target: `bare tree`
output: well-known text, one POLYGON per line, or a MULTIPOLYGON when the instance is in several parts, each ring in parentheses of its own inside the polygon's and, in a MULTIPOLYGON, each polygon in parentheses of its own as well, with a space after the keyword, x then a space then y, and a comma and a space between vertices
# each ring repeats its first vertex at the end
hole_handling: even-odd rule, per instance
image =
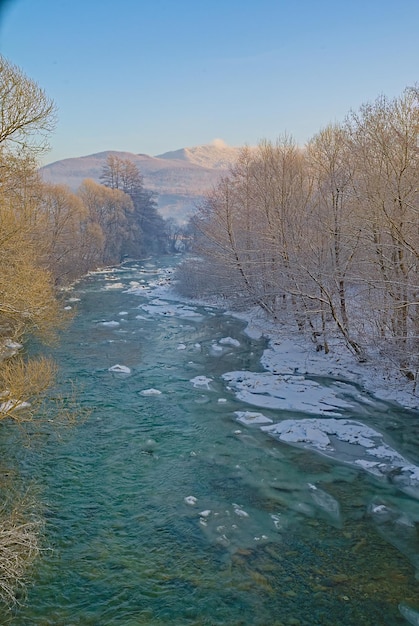
POLYGON ((53 102, 37 84, 29 78, 16 66, 12 64, 0 55, 0 147, 28 148, 32 151, 46 148, 46 140, 55 125, 55 106, 53 102))
POLYGON ((364 257, 363 279, 369 286, 368 294, 370 310, 376 312, 372 322, 379 330, 383 348, 398 358, 402 368, 411 377, 418 367, 418 289, 417 270, 419 258, 418 216, 419 204, 419 194, 417 183, 419 172, 419 156, 417 143, 419 134, 419 100, 416 90, 408 89, 400 97, 390 101, 381 96, 373 103, 362 106, 359 112, 349 114, 347 122, 350 149, 356 160, 357 168, 354 189, 358 203, 359 218, 363 225, 363 248, 369 252, 364 257))

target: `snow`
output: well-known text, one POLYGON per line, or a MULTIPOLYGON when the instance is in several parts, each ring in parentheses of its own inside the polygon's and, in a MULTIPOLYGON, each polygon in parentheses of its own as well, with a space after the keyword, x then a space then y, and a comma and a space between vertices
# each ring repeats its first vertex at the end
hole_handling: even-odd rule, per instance
MULTIPOLYGON (((265 426, 261 429, 284 441, 291 441, 297 443, 307 443, 320 450, 333 450, 334 448, 330 437, 335 436, 340 440, 351 444, 355 444, 367 448, 372 448, 376 445, 375 439, 382 440, 382 435, 371 428, 361 423, 344 419, 339 420, 334 418, 326 419, 307 418, 298 420, 288 419, 284 420, 271 426, 265 426)), ((374 448, 376 450, 386 450, 386 446, 380 446, 380 448, 374 448)))
POLYGON ((228 345, 236 347, 238 347, 240 346, 240 342, 237 340, 233 338, 229 337, 224 337, 219 340, 219 343, 222 345, 228 345))
POLYGON ((17 354, 19 350, 23 347, 23 345, 12 340, 8 338, 6 338, 0 341, 0 359, 9 358, 17 354))
POLYGON ((249 517, 249 514, 245 511, 243 510, 242 506, 237 504, 233 503, 233 509, 235 514, 240 517, 249 517))
POLYGON ((399 404, 404 407, 419 410, 419 396, 415 393, 413 383, 386 362, 378 355, 372 355, 369 361, 361 363, 351 354, 340 338, 329 338, 330 350, 328 354, 316 351, 315 345, 307 338, 286 323, 280 324, 270 321, 259 308, 242 313, 228 311, 228 314, 247 322, 246 333, 249 337, 257 339, 263 337, 268 338, 269 344, 260 361, 266 370, 274 374, 292 374, 325 376, 343 379, 358 384, 378 398, 399 404))
POLYGON ((327 388, 314 381, 298 375, 282 375, 265 372, 234 371, 225 373, 222 377, 235 392, 238 399, 252 405, 266 408, 287 410, 318 414, 339 415, 339 409, 346 408, 351 408, 351 404, 339 397, 340 389, 327 388))
POLYGON ((351 464, 382 478, 392 477, 392 481, 403 491, 419 499, 419 467, 411 463, 399 453, 386 443, 381 433, 360 422, 346 419, 326 418, 305 418, 303 419, 286 419, 272 425, 260 427, 262 431, 283 442, 298 445, 315 450, 339 461, 351 464), (347 444, 342 447, 341 442, 347 444), (374 456, 374 460, 369 459, 374 456))
POLYGON ((195 377, 191 379, 190 380, 194 387, 199 388, 204 388, 208 390, 211 388, 209 386, 213 379, 207 377, 202 375, 195 377))
POLYGON ((141 396, 157 396, 162 394, 162 392, 161 391, 154 388, 148 388, 150 389, 145 389, 139 392, 141 396))
POLYGON ((131 373, 131 369, 128 367, 123 365, 117 364, 116 364, 108 369, 108 371, 112 372, 120 373, 124 373, 128 374, 131 373))
POLYGON ((18 410, 30 407, 31 406, 28 402, 9 399, 9 400, 5 401, 0 404, 0 413, 7 413, 13 410, 18 410))
POLYGON ((148 304, 143 304, 139 306, 139 308, 153 315, 159 315, 169 317, 171 316, 176 317, 195 319, 201 320, 204 317, 196 311, 195 307, 180 304, 172 303, 159 299, 154 299, 148 304))
POLYGON ((236 411, 234 413, 237 417, 237 421, 245 425, 258 424, 256 425, 265 424, 271 424, 273 420, 260 413, 256 412, 242 411, 236 411))

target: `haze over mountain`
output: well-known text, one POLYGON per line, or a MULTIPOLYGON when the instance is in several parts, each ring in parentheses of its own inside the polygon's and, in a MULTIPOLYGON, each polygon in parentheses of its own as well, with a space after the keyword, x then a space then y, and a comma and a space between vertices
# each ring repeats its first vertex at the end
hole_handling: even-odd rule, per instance
POLYGON ((210 144, 180 149, 155 156, 119 151, 106 151, 90 155, 56 161, 41 168, 40 172, 45 181, 54 184, 65 184, 75 191, 86 177, 100 183, 100 176, 109 154, 113 154, 125 159, 130 159, 136 164, 144 178, 144 184, 147 189, 156 192, 159 212, 166 218, 170 217, 179 222, 185 222, 194 211, 206 192, 212 188, 238 157, 241 148, 228 146, 221 140, 215 140, 210 144))

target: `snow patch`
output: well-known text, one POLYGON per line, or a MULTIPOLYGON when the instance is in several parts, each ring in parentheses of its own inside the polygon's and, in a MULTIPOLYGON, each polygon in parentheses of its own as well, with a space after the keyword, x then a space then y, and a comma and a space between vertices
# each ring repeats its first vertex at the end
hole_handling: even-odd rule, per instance
POLYGON ((145 389, 139 392, 141 396, 157 396, 162 394, 162 392, 161 391, 154 388, 148 388, 150 389, 145 389))
POLYGON ((219 343, 222 345, 228 345, 236 347, 238 347, 240 346, 240 342, 237 340, 231 337, 225 337, 221 339, 220 338, 219 343))
POLYGON ((201 375, 202 376, 197 376, 191 379, 190 380, 194 387, 199 388, 204 388, 208 390, 210 389, 210 383, 214 380, 205 376, 201 375))
POLYGON ((113 372, 121 373, 125 373, 127 374, 131 373, 131 369, 128 367, 123 365, 117 364, 115 364, 115 365, 109 368, 108 371, 113 372))
POLYGON ((237 417, 237 421, 245 425, 258 424, 256 425, 265 424, 272 424, 273 420, 258 412, 240 411, 236 411, 234 413, 237 417))

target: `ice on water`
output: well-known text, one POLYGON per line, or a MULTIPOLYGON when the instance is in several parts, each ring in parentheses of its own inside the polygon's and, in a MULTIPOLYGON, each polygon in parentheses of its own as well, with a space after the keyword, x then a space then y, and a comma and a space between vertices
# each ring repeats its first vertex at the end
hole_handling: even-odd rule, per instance
POLYGON ((154 388, 148 388, 150 389, 146 389, 139 391, 140 395, 145 396, 158 396, 162 394, 163 393, 159 390, 154 388))
POLYGON ((120 322, 119 322, 115 320, 110 320, 112 321, 106 321, 99 323, 103 326, 111 328, 115 328, 120 326, 120 322))
POLYGON ((315 381, 308 379, 301 375, 278 375, 268 372, 233 371, 223 374, 223 378, 236 393, 238 399, 252 405, 266 408, 296 411, 316 414, 339 415, 339 410, 352 407, 350 403, 339 397, 339 391, 324 387, 315 381))
POLYGON ((273 420, 258 412, 242 411, 235 411, 237 421, 245 425, 250 425, 254 424, 258 425, 265 424, 272 424, 273 420))
POLYGON ((194 377, 190 381, 194 387, 199 388, 204 388, 208 390, 210 389, 210 383, 214 380, 210 378, 202 375, 194 377))
POLYGON ((204 317, 199 313, 197 312, 195 308, 187 305, 179 304, 159 299, 154 299, 149 303, 140 305, 139 308, 153 315, 159 315, 168 317, 172 316, 190 319, 201 319, 204 317))
POLYGON ((224 337, 220 339, 219 342, 222 345, 229 345, 234 347, 238 347, 240 346, 240 342, 238 340, 231 337, 224 337))
POLYGON ((113 372, 120 373, 124 373, 128 374, 131 373, 131 369, 128 367, 123 365, 117 364, 113 365, 115 366, 110 367, 108 371, 113 372))
POLYGON ((338 460, 352 464, 379 477, 387 479, 391 476, 391 481, 402 490, 419 499, 419 468, 410 462, 385 442, 381 433, 360 422, 344 419, 328 418, 307 418, 305 419, 287 419, 269 426, 262 426, 261 429, 273 437, 285 442, 300 445, 320 452, 338 460))

